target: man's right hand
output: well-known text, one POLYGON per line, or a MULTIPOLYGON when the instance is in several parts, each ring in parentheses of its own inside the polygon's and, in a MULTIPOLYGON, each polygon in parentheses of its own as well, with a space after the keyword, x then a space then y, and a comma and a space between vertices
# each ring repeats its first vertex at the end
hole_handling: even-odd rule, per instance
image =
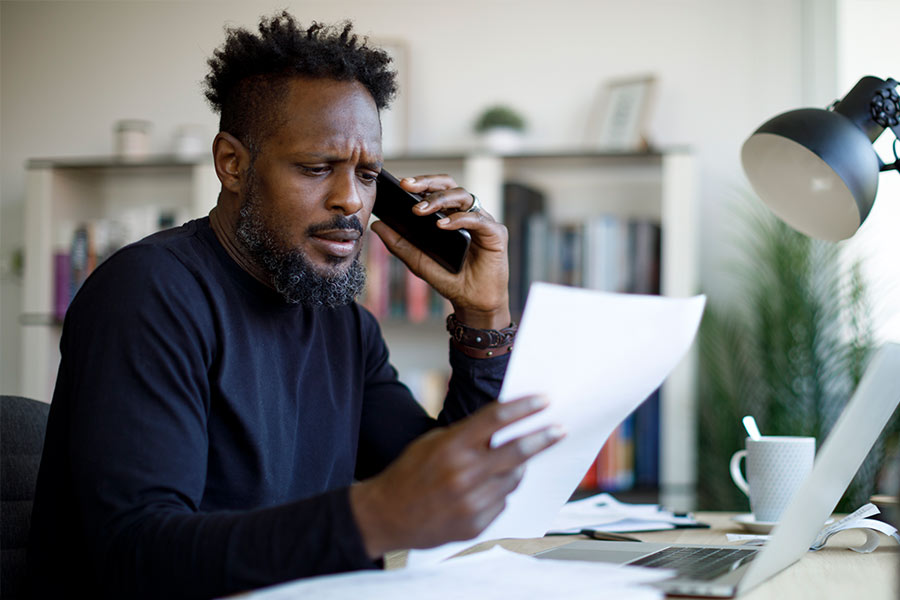
POLYGON ((505 403, 493 402, 467 418, 447 427, 434 430, 416 439, 383 473, 350 487, 350 502, 368 554, 374 559, 391 550, 433 547, 447 542, 471 539, 483 531, 503 511, 506 496, 517 487, 524 472, 524 462, 559 441, 564 435, 558 427, 546 427, 491 448, 490 441, 495 431, 546 408, 546 401, 539 397, 526 397, 505 403))

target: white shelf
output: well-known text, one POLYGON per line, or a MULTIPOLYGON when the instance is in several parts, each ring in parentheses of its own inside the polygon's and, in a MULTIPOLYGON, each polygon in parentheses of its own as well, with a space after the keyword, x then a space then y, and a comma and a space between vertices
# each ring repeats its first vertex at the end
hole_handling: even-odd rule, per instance
MULTIPOLYGON (((663 294, 684 297, 698 292, 696 189, 694 160, 688 151, 637 153, 574 152, 504 156, 459 153, 439 155, 388 157, 385 167, 398 176, 448 172, 461 185, 477 193, 486 210, 502 221, 503 181, 514 180, 543 190, 552 219, 578 219, 608 213, 656 221, 662 230, 661 283, 663 294)), ((25 211, 26 262, 22 314, 23 395, 50 401, 59 359, 58 349, 60 328, 53 320, 53 247, 57 229, 62 223, 107 216, 134 206, 183 207, 186 219, 205 215, 214 205, 220 188, 211 163, 182 163, 171 157, 159 157, 139 163, 125 163, 111 159, 37 160, 29 162, 25 211)), ((692 351, 664 384, 661 409, 661 502, 675 509, 693 509, 696 455, 695 420, 697 359, 692 351)), ((442 324, 430 320, 417 326, 387 321, 382 325, 400 374, 446 365, 447 343, 442 324)))
MULTIPOLYGON (((661 226, 661 288, 664 295, 678 297, 694 296, 699 291, 696 171, 694 159, 688 150, 676 149, 663 152, 629 153, 570 152, 547 154, 525 154, 504 156, 455 154, 425 157, 399 157, 386 161, 386 167, 398 176, 441 172, 451 174, 459 184, 476 193, 489 212, 502 221, 503 182, 514 181, 540 189, 546 195, 548 215, 556 221, 577 221, 596 215, 609 214, 653 221, 661 226)), ((691 510, 695 507, 696 449, 695 421, 697 365, 696 351, 692 349, 663 385, 661 396, 660 467, 660 503, 677 510, 691 510)), ((431 325, 423 325, 422 343, 445 343, 445 338, 435 336, 431 325)), ((391 336, 391 325, 385 325, 386 336, 391 336)))
POLYGON ((112 159, 33 160, 29 162, 26 179, 25 226, 25 268, 23 286, 23 313, 19 319, 22 330, 22 395, 50 402, 59 361, 59 324, 53 319, 54 307, 53 255, 55 243, 61 228, 104 217, 113 217, 141 207, 152 207, 173 212, 183 219, 206 215, 215 203, 219 187, 212 164, 207 162, 186 162, 163 156, 140 162, 125 162, 112 159))

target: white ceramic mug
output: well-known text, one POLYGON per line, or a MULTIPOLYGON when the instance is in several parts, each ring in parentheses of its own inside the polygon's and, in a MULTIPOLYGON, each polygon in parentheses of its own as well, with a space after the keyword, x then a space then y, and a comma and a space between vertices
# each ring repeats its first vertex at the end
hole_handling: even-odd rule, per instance
POLYGON ((809 437, 777 436, 764 436, 757 440, 746 438, 746 449, 735 452, 730 461, 730 472, 735 484, 749 497, 751 510, 757 522, 777 522, 796 491, 812 469, 815 453, 815 438, 809 437), (746 480, 741 472, 740 461, 746 456, 746 480))

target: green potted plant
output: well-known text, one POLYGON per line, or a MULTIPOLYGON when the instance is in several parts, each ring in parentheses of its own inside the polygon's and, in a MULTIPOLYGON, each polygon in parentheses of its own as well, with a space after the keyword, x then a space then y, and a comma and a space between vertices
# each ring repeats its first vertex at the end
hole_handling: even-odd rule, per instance
MULTIPOLYGON (((728 473, 729 456, 745 444, 741 416, 754 415, 765 435, 814 436, 820 446, 863 375, 873 343, 865 287, 859 262, 847 267, 841 256, 841 246, 809 238, 789 228, 750 197, 743 224, 745 233, 740 239, 741 263, 730 270, 739 276, 729 302, 709 303, 699 332, 700 370, 698 445, 698 503, 701 508, 724 510, 747 510, 747 499, 733 484, 728 473)), ((838 512, 858 509, 876 491, 877 479, 897 441, 898 423, 896 416, 864 463, 838 507, 838 512)))
POLYGON ((474 126, 475 132, 480 136, 483 146, 488 150, 500 154, 515 152, 521 148, 523 135, 526 125, 524 118, 516 111, 509 106, 497 104, 486 108, 478 117, 474 126))

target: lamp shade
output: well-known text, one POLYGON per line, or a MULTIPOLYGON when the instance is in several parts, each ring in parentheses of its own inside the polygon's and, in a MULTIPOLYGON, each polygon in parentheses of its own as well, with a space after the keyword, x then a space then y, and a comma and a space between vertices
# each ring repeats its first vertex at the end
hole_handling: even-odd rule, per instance
POLYGON ((754 190, 778 217, 797 230, 812 237, 834 241, 845 239, 853 235, 869 214, 877 192, 880 161, 867 134, 843 114, 827 110, 810 108, 790 111, 777 116, 760 126, 744 143, 741 154, 743 168, 754 190))

